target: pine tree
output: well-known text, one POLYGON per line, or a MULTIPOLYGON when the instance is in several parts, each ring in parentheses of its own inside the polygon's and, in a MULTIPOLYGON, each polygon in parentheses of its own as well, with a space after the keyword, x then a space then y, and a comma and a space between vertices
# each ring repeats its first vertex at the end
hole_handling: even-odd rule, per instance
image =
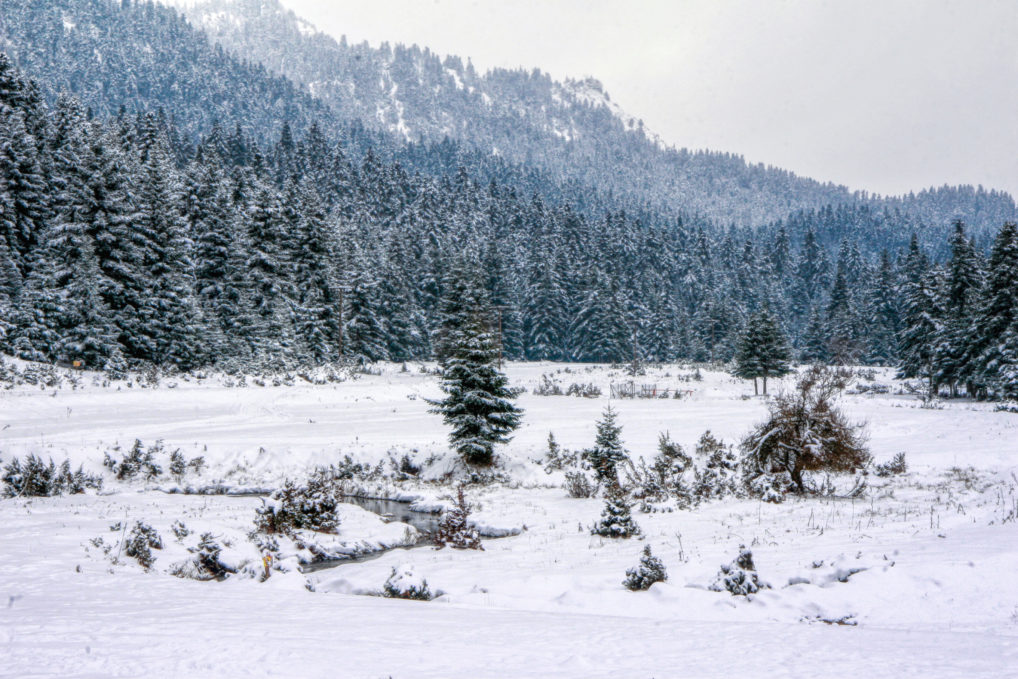
POLYGON ((195 298, 191 256, 192 243, 186 232, 186 227, 181 211, 180 188, 176 181, 165 139, 157 130, 155 117, 148 115, 141 133, 146 137, 142 144, 142 174, 138 194, 138 213, 133 225, 139 243, 140 271, 143 275, 143 294, 138 311, 138 323, 131 341, 134 357, 187 370, 206 361, 203 344, 204 322, 195 298))
POLYGON ((931 394, 936 388, 936 373, 934 363, 936 337, 941 330, 940 311, 935 274, 929 270, 928 260, 919 248, 918 239, 913 234, 904 268, 905 279, 902 290, 903 304, 902 328, 898 340, 900 359, 898 378, 923 378, 928 380, 931 394))
POLYGON ((619 483, 617 469, 618 465, 630 459, 621 439, 622 427, 616 423, 617 412, 609 406, 604 412, 601 419, 596 423, 595 446, 582 452, 583 457, 590 465, 598 482, 606 488, 619 483))
POLYGON ((623 583, 626 588, 632 591, 644 591, 650 588, 654 583, 668 581, 667 571, 662 561, 652 554, 650 545, 645 545, 638 567, 626 571, 626 577, 623 583))
POLYGON ((809 363, 826 363, 830 358, 826 330, 821 315, 817 309, 813 308, 809 316, 809 321, 802 338, 802 348, 800 352, 800 360, 809 363))
POLYGON ((1004 354, 1005 346, 1001 341, 1018 319, 1018 225, 1010 222, 1004 224, 996 236, 987 267, 988 272, 980 303, 972 325, 971 340, 966 352, 966 375, 974 384, 980 393, 989 396, 1004 374, 1010 371, 1008 360, 1004 354))
POLYGON ((869 334, 867 342, 866 362, 881 365, 892 365, 898 358, 897 336, 901 325, 898 298, 896 292, 895 277, 889 254, 885 248, 881 251, 879 265, 869 295, 867 310, 869 318, 869 334))
POLYGON ((443 368, 441 388, 447 396, 440 401, 428 401, 433 407, 432 412, 443 416, 444 422, 451 427, 450 442, 467 464, 486 466, 493 463, 495 445, 508 442, 511 438, 510 434, 519 426, 522 411, 513 403, 514 393, 509 389, 507 377, 495 368, 498 351, 492 336, 479 316, 475 315, 462 326, 454 328, 443 368))
POLYGON ((288 181, 285 191, 284 210, 293 241, 293 268, 292 280, 295 287, 294 303, 296 334, 303 344, 306 356, 315 364, 334 360, 340 355, 342 348, 341 298, 335 268, 336 246, 334 232, 327 223, 319 196, 309 181, 305 180, 298 185, 288 181))
POLYGON ((639 535, 641 532, 639 527, 632 518, 630 507, 625 493, 617 482, 609 484, 605 497, 605 505, 600 519, 592 529, 592 534, 613 538, 627 538, 639 535))
POLYGON ((778 326, 776 319, 771 315, 768 309, 763 308, 747 321, 746 328, 740 340, 735 357, 736 365, 733 375, 745 379, 753 379, 755 392, 757 392, 757 378, 763 378, 763 394, 767 394, 767 378, 783 376, 791 372, 790 362, 791 352, 786 339, 778 326))
POLYGON ((362 363, 389 359, 389 343, 387 339, 382 310, 377 307, 381 297, 378 293, 378 282, 364 256, 358 250, 351 259, 349 276, 344 295, 345 308, 344 312, 343 353, 345 358, 362 363))
POLYGON ((946 294, 941 295, 943 302, 943 324, 937 338, 934 359, 937 383, 949 385, 953 396, 957 395, 959 382, 965 377, 965 355, 970 339, 971 326, 980 289, 982 284, 979 259, 975 249, 966 237, 964 224, 959 219, 954 226, 955 230, 950 242, 951 255, 946 274, 946 294))
POLYGON ((836 363, 845 364, 854 363, 855 354, 854 349, 854 329, 851 314, 851 304, 844 269, 839 266, 831 292, 826 312, 826 325, 827 329, 829 352, 836 363))

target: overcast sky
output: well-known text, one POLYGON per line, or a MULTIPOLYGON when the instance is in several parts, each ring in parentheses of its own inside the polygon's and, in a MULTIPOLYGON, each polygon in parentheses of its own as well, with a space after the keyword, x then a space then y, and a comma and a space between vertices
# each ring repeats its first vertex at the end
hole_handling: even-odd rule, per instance
POLYGON ((540 68, 557 78, 595 76, 603 82, 612 99, 674 146, 729 151, 814 178, 880 193, 900 193, 933 185, 968 183, 1018 192, 1018 0, 917 1, 859 0, 828 2, 817 0, 340 0, 283 0, 284 4, 325 32, 356 42, 420 44, 436 52, 469 57, 480 71, 496 66, 540 68))

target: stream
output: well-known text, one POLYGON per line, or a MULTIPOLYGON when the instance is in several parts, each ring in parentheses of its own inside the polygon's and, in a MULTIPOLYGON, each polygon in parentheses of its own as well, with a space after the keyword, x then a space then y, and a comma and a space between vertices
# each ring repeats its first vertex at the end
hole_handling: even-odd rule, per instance
MULTIPOLYGON (((438 530, 442 514, 411 511, 410 503, 383 499, 345 496, 341 498, 343 502, 355 505, 392 521, 398 521, 412 526, 421 533, 421 539, 412 547, 398 547, 402 549, 430 546, 434 543, 431 536, 438 530)), ((317 561, 303 565, 300 571, 307 574, 329 569, 345 564, 369 561, 378 558, 395 547, 344 558, 317 561)))

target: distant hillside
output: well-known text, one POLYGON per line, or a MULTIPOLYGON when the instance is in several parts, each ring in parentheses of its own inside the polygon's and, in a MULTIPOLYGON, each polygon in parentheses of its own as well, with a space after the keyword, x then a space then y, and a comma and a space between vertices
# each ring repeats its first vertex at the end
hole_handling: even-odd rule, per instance
POLYGON ((217 120, 237 124, 262 144, 275 143, 285 121, 299 132, 317 121, 328 138, 342 139, 355 157, 372 145, 383 157, 398 158, 410 169, 435 174, 449 173, 464 164, 479 181, 494 179, 558 202, 567 201, 598 215, 607 207, 667 217, 678 212, 738 226, 766 224, 800 211, 847 203, 904 212, 920 223, 943 231, 956 216, 965 219, 978 235, 1016 218, 1015 202, 1008 194, 969 187, 945 187, 895 199, 878 199, 797 176, 785 170, 748 164, 738 155, 667 148, 636 119, 621 110, 596 80, 556 82, 545 73, 499 70, 480 75, 459 57, 441 57, 418 47, 350 45, 320 33, 272 0, 190 0, 186 11, 193 28, 174 9, 147 1, 121 0, 5 0, 0 5, 0 46, 26 74, 40 81, 50 102, 61 90, 73 93, 98 117, 164 108, 189 141, 209 132, 217 120))
POLYGON ((543 72, 497 69, 482 75, 460 57, 444 57, 420 47, 352 45, 319 32, 274 0, 191 0, 184 9, 188 17, 222 45, 300 83, 345 118, 358 118, 367 126, 396 134, 408 140, 438 141, 446 136, 520 163, 537 166, 564 180, 576 181, 654 205, 683 209, 724 221, 755 224, 784 215, 794 209, 852 200, 846 188, 799 177, 783 170, 745 163, 738 155, 668 149, 636 119, 620 109, 596 79, 558 82, 543 72))

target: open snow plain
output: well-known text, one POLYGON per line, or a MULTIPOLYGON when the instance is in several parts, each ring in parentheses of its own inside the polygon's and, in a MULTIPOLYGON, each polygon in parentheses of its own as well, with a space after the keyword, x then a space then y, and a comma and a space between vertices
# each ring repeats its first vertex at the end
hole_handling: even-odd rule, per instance
MULTIPOLYGON (((342 505, 340 530, 317 546, 334 555, 378 552, 381 556, 304 574, 295 566, 308 550, 284 558, 262 582, 260 551, 249 539, 259 496, 170 494, 184 488, 268 489, 350 455, 356 462, 384 464, 385 473, 350 483, 360 493, 415 501, 418 510, 448 504, 453 486, 438 481, 456 470, 439 416, 429 414, 425 398, 439 396, 436 376, 391 365, 337 382, 281 381, 163 378, 157 385, 137 380, 104 385, 89 374, 77 374, 78 385, 20 385, 0 392, 0 464, 32 452, 106 475, 103 491, 65 497, 0 499, 0 676, 21 677, 657 677, 1004 677, 1018 674, 1018 415, 963 400, 923 409, 915 396, 899 394, 889 372, 877 371, 873 383, 889 385, 892 393, 845 395, 843 405, 852 418, 865 422, 875 463, 905 451, 909 473, 886 478, 870 477, 863 497, 788 499, 783 505, 736 499, 633 515, 645 535, 640 539, 608 540, 589 534, 603 501, 567 497, 560 472, 548 474, 533 460, 544 457, 549 431, 565 449, 579 450, 593 443, 595 422, 608 403, 608 384, 630 379, 606 367, 511 363, 507 370, 525 411, 522 429, 502 452, 500 481, 467 489, 477 525, 493 536, 479 552, 414 546, 415 530, 352 505, 342 505), (101 465, 106 452, 123 454, 136 439, 206 460, 202 473, 118 483, 101 465), (239 573, 220 581, 194 581, 169 574, 205 531, 213 534, 239 573), (747 599, 708 590, 721 564, 733 561, 741 544, 751 548, 761 579, 773 586, 747 599), (409 564, 440 596, 429 603, 375 597, 394 567, 409 564), (157 529, 164 543, 149 571, 122 554, 123 527, 140 520, 157 529), (671 577, 646 592, 629 592, 620 583, 648 542, 671 577), (594 382, 606 394, 599 398, 534 395, 545 374, 563 385, 594 382), (387 460, 407 455, 424 468, 419 479, 393 481, 387 460), (176 538, 171 525, 185 523, 191 535, 176 538)), ((629 452, 650 459, 664 430, 689 453, 705 429, 733 444, 766 414, 766 400, 752 397, 752 384, 706 370, 701 381, 690 380, 691 367, 655 366, 636 382, 684 391, 683 398, 614 400, 629 452)))

